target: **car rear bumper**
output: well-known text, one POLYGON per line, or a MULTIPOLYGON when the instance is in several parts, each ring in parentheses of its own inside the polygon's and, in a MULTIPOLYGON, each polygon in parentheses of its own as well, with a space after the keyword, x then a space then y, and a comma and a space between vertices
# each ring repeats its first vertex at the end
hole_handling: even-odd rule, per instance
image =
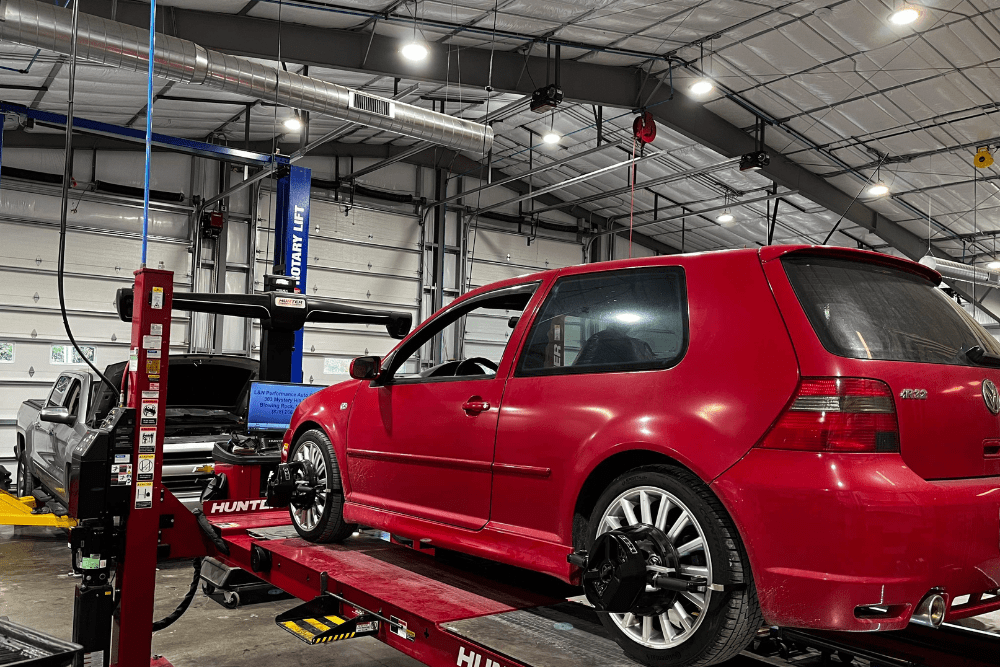
POLYGON ((900 629, 907 624, 918 602, 933 589, 941 589, 949 605, 948 620, 1000 608, 1000 596, 982 600, 981 594, 1000 588, 1000 477, 930 482, 919 477, 895 454, 834 454, 755 449, 711 485, 735 519, 747 547, 765 619, 774 625, 855 631, 900 629), (954 604, 956 597, 972 595, 967 604, 954 604))

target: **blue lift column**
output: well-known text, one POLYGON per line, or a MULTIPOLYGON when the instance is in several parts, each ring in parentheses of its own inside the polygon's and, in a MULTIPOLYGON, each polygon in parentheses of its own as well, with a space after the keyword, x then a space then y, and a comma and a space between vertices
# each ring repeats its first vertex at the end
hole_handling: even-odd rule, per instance
MULTIPOLYGON (((309 219, 311 184, 311 169, 292 165, 278 167, 280 176, 277 185, 275 224, 275 260, 274 273, 295 278, 295 292, 306 293, 306 283, 308 256, 309 219)), ((294 333, 294 346, 291 357, 291 383, 301 383, 303 376, 302 360, 303 354, 303 328, 294 333)))

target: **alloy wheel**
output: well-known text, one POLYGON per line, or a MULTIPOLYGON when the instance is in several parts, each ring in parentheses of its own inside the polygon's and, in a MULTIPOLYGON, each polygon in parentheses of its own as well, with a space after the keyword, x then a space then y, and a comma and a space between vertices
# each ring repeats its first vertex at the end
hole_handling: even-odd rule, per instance
MULTIPOLYGON (((673 494, 657 487, 643 486, 627 490, 612 501, 604 512, 599 523, 596 536, 620 527, 641 524, 653 525, 665 534, 678 553, 680 565, 676 574, 684 578, 703 578, 712 584, 712 571, 711 556, 702 527, 691 510, 673 494)), ((704 594, 689 592, 681 593, 670 608, 656 615, 641 616, 630 613, 609 615, 614 622, 632 641, 651 649, 670 649, 682 644, 695 634, 703 621, 709 605, 712 591, 708 586, 704 594)), ((647 585, 647 592, 656 592, 655 588, 647 585)))
MULTIPOLYGON (((315 529, 323 517, 326 506, 328 490, 327 483, 327 468, 321 448, 317 443, 308 440, 299 444, 292 457, 292 461, 307 462, 312 466, 313 473, 317 488, 312 503, 301 508, 293 506, 291 512, 293 520, 301 528, 306 531, 311 531, 315 529)), ((296 481, 308 481, 303 473, 299 472, 296 477, 296 481)))

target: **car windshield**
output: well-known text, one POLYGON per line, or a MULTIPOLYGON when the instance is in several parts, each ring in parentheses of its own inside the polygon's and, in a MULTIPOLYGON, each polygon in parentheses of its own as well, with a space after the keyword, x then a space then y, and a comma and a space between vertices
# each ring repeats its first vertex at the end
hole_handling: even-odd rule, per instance
POLYGON ((833 354, 851 358, 961 365, 974 365, 965 353, 977 346, 990 355, 1000 355, 1000 344, 967 313, 929 280, 914 273, 869 262, 812 256, 790 256, 782 260, 787 276, 808 318, 824 347, 833 354))

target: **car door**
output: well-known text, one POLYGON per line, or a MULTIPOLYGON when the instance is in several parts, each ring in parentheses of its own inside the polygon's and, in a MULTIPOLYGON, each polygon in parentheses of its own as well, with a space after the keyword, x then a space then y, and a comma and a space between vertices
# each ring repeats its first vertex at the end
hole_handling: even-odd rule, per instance
MULTIPOLYGON (((56 424, 50 422, 42 421, 39 413, 33 422, 30 437, 31 451, 35 472, 45 479, 45 486, 50 489, 62 485, 61 479, 62 475, 60 467, 56 460, 54 436, 56 424)), ((70 374, 63 374, 56 380, 48 397, 44 403, 44 407, 62 407, 75 377, 70 374)))
POLYGON ((71 461, 71 450, 82 438, 87 431, 86 422, 87 395, 89 388, 90 382, 80 378, 73 378, 63 399, 62 405, 68 409, 73 422, 69 424, 51 424, 52 464, 53 475, 57 475, 58 482, 53 488, 54 492, 64 502, 68 503, 68 492, 66 488, 68 477, 68 466, 71 461))
POLYGON ((382 374, 374 381, 363 383, 356 395, 349 421, 347 440, 347 465, 351 489, 350 502, 469 529, 482 528, 489 519, 493 454, 497 422, 505 381, 512 363, 512 339, 523 333, 517 319, 537 289, 538 282, 496 290, 456 303, 426 323, 387 360, 382 374), (453 360, 422 370, 416 369, 419 351, 427 344, 445 347, 448 340, 458 340, 465 353, 451 354, 453 360))
POLYGON ((691 384, 675 371, 687 347, 688 333, 685 276, 681 267, 662 266, 581 273, 567 272, 555 281, 525 337, 516 365, 508 380, 499 419, 495 453, 491 521, 533 538, 564 544, 571 531, 578 488, 573 483, 600 448, 653 438, 668 429, 669 411, 664 409, 682 402, 691 384))

